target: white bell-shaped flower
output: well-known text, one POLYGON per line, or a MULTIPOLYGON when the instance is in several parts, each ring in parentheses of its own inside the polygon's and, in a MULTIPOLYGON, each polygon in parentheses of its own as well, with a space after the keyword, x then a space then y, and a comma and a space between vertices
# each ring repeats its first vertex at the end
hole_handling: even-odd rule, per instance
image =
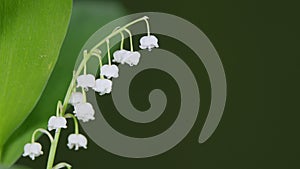
POLYGON ((69 103, 73 105, 74 106, 77 104, 83 103, 83 94, 80 92, 73 92, 70 97, 69 103))
POLYGON ((125 59, 125 64, 126 62, 129 66, 133 66, 138 64, 139 62, 140 56, 141 56, 139 52, 137 51, 133 52, 130 52, 129 56, 125 59))
POLYGON ((108 79, 98 79, 97 78, 96 83, 93 89, 97 92, 99 92, 100 95, 102 95, 110 93, 112 89, 112 81, 108 79))
POLYGON ((90 74, 86 74, 88 75, 81 75, 77 77, 77 87, 82 87, 86 89, 88 89, 88 87, 93 87, 95 84, 95 79, 94 75, 90 74))
POLYGON ((63 117, 51 116, 48 122, 48 130, 50 131, 56 129, 54 130, 61 128, 67 128, 66 123, 67 125, 67 120, 63 117))
POLYGON ((23 157, 28 156, 33 160, 36 158, 34 157, 37 157, 43 154, 42 149, 42 148, 41 144, 35 142, 33 143, 28 143, 24 146, 24 150, 23 157))
POLYGON ((110 77, 117 78, 119 75, 119 68, 115 65, 103 65, 101 68, 101 70, 100 75, 105 76, 108 78, 112 78, 110 77))
POLYGON ((151 51, 151 49, 155 47, 157 48, 159 47, 158 43, 158 39, 155 36, 151 35, 149 36, 143 36, 140 40, 140 48, 143 49, 149 49, 147 50, 151 51))
POLYGON ((86 137, 81 134, 71 134, 70 136, 69 134, 68 141, 67 147, 68 145, 69 149, 72 149, 74 146, 76 151, 77 149, 78 151, 79 147, 82 147, 86 149, 87 147, 87 141, 86 137))
POLYGON ((74 111, 75 115, 78 119, 83 121, 84 122, 88 122, 90 120, 94 120, 95 118, 94 116, 95 112, 91 104, 89 103, 81 103, 74 106, 74 111))
POLYGON ((118 50, 113 53, 113 55, 114 59, 111 61, 118 63, 124 64, 125 63, 125 59, 129 56, 130 53, 131 52, 123 49, 122 50, 118 50))

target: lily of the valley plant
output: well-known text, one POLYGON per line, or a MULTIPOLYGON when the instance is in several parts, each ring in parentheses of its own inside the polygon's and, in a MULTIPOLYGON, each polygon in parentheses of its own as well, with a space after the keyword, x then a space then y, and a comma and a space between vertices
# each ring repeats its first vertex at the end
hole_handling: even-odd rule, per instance
POLYGON ((38 156, 43 155, 42 146, 41 144, 35 141, 35 135, 39 132, 46 134, 49 138, 51 143, 47 165, 47 169, 71 168, 70 164, 63 162, 54 166, 54 160, 61 130, 67 128, 67 119, 72 119, 75 125, 74 133, 68 136, 68 148, 76 150, 82 148, 86 149, 88 142, 86 137, 79 132, 78 123, 78 119, 85 123, 95 119, 94 114, 95 112, 92 105, 86 101, 86 90, 91 89, 100 94, 98 95, 103 95, 111 93, 113 86, 112 78, 118 78, 119 74, 119 70, 117 65, 110 62, 122 64, 127 64, 130 66, 138 65, 141 54, 133 49, 132 35, 128 27, 141 21, 145 21, 147 29, 147 35, 142 37, 140 40, 140 48, 150 50, 158 47, 158 40, 155 36, 150 34, 150 30, 147 16, 135 20, 122 27, 118 27, 110 34, 93 47, 91 50, 84 50, 83 54, 83 58, 77 70, 74 70, 73 77, 63 102, 59 101, 57 105, 56 114, 50 117, 48 123, 48 130, 40 128, 35 130, 32 136, 31 143, 27 143, 24 147, 24 152, 23 156, 28 156, 33 160, 38 156), (93 55, 99 59, 100 73, 100 78, 96 79, 94 75, 86 73, 86 66, 88 61, 93 55), (109 42, 110 38, 120 34, 122 39, 121 40, 120 50, 115 51, 113 54, 113 59, 111 58, 109 42), (102 59, 101 52, 98 47, 106 43, 107 49, 108 64, 102 65, 102 59), (130 50, 123 49, 124 41, 124 32, 129 33, 130 46, 130 50), (75 108, 73 113, 66 113, 66 110, 69 103, 71 105, 75 108), (50 133, 53 129, 55 131, 54 138, 50 133))

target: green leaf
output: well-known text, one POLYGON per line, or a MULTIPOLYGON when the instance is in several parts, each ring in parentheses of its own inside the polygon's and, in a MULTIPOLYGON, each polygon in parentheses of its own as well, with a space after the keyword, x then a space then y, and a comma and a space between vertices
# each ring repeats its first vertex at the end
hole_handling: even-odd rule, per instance
MULTIPOLYGON (((59 52, 66 33, 71 12, 72 0, 40 0, 36 1, 28 0, 0 0, 0 77, 1 81, 0 94, 0 164, 9 165, 13 162, 12 158, 17 157, 6 158, 6 154, 2 151, 7 140, 26 118, 30 113, 34 107, 43 91, 51 73, 58 57, 59 52)), ((41 115, 46 112, 39 112, 41 115)))
POLYGON ((22 166, 15 166, 15 165, 11 167, 6 167, 0 166, 0 169, 30 169, 28 167, 22 166))
MULTIPOLYGON (((60 53, 57 63, 46 87, 38 103, 32 112, 26 120, 15 132, 9 139, 5 145, 4 151, 6 155, 4 159, 11 165, 22 153, 24 144, 29 141, 32 133, 37 128, 45 128, 47 125, 48 118, 55 113, 57 101, 63 99, 72 77, 72 73, 78 55, 82 47, 88 38, 103 25, 126 14, 126 12, 120 3, 108 1, 102 2, 90 2, 78 2, 74 3, 69 29, 60 53)), ((49 142, 44 143, 49 145, 49 142)), ((25 161, 27 159, 21 159, 25 161)), ((125 23, 120 23, 121 25, 125 23)))

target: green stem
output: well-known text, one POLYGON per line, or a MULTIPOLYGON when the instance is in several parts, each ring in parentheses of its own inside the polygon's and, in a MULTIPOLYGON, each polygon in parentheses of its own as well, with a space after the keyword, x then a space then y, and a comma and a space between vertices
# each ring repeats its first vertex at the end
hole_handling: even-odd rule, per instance
MULTIPOLYGON (((102 63, 102 59, 100 55, 99 54, 99 58, 98 56, 99 60, 100 70, 103 64, 102 63)), ((99 78, 104 79, 104 76, 102 75, 99 76, 101 77, 99 78)))
MULTIPOLYGON (((124 47, 124 35, 122 31, 120 32, 121 38, 121 42, 120 47, 121 51, 124 47)), ((114 32, 119 29, 120 29, 120 27, 116 27, 113 31, 114 32)))
POLYGON ((148 20, 149 18, 148 17, 144 17, 144 20, 146 24, 147 29, 147 33, 149 37, 150 35, 150 28, 148 20))
MULTIPOLYGON (((92 56, 96 56, 98 58, 99 62, 100 70, 103 64, 102 63, 102 58, 100 54, 102 52, 96 52, 92 53, 92 56)), ((104 79, 104 76, 102 75, 99 76, 101 77, 99 78, 104 79)))
POLYGON ((63 108, 62 103, 59 99, 57 106, 56 112, 56 116, 59 117, 62 111, 62 106, 63 108))
POLYGON ((62 162, 58 164, 54 167, 52 168, 55 169, 60 169, 66 167, 67 169, 71 169, 72 166, 70 164, 63 162, 62 162))
MULTIPOLYGON (((87 67, 85 62, 84 69, 84 74, 85 76, 87 72, 87 68, 85 67, 87 67)), ((84 50, 83 57, 86 58, 87 56, 87 50, 84 50)))
MULTIPOLYGON (((75 80, 75 73, 76 73, 74 69, 73 74, 72 80, 70 86, 73 86, 73 91, 71 92, 76 92, 75 82, 74 78, 75 80)), ((62 107, 64 107, 63 105, 62 107)))
POLYGON ((86 93, 84 88, 82 86, 81 90, 82 89, 83 98, 83 102, 86 103, 87 99, 86 98, 86 93))
POLYGON ((107 38, 106 42, 107 46, 108 60, 108 64, 111 65, 111 61, 110 50, 109 41, 107 38))
MULTIPOLYGON (((61 114, 63 117, 67 107, 68 103, 71 95, 74 90, 75 86, 75 81, 76 79, 82 71, 87 62, 90 58, 95 50, 96 50, 104 43, 111 38, 123 31, 128 27, 132 25, 141 21, 145 21, 148 23, 146 20, 149 18, 145 16, 144 16, 129 23, 117 30, 108 35, 107 37, 102 40, 91 49, 85 56, 79 65, 79 66, 75 73, 73 73, 73 77, 66 93, 63 104, 61 114)), ((49 156, 48 158, 47 169, 52 169, 56 152, 58 142, 60 135, 61 129, 57 129, 54 139, 51 144, 49 156)), ((149 33, 149 29, 147 26, 148 31, 149 33)))
POLYGON ((129 35, 130 43, 130 47, 132 53, 133 51, 133 44, 132 35, 130 31, 131 30, 126 29, 125 30, 129 35))
POLYGON ((47 135, 51 143, 53 142, 53 138, 51 134, 46 130, 41 128, 39 128, 35 130, 32 135, 31 142, 34 143, 35 141, 35 136, 37 132, 40 132, 47 135))
POLYGON ((121 40, 120 49, 123 50, 124 46, 124 36, 123 32, 120 32, 121 36, 121 40))
POLYGON ((45 169, 51 169, 53 168, 54 160, 56 152, 58 142, 60 135, 61 129, 57 129, 56 133, 55 134, 54 140, 52 141, 50 150, 48 159, 47 168, 45 169))
POLYGON ((69 113, 65 115, 65 118, 73 118, 75 130, 75 134, 79 134, 79 128, 77 118, 72 114, 69 113))
POLYGON ((91 50, 92 51, 96 49, 103 44, 106 40, 106 39, 110 39, 111 38, 117 34, 123 31, 128 27, 132 25, 141 21, 147 21, 147 19, 150 19, 146 16, 142 17, 133 21, 129 23, 117 30, 118 31, 113 32, 104 39, 94 46, 91 50))

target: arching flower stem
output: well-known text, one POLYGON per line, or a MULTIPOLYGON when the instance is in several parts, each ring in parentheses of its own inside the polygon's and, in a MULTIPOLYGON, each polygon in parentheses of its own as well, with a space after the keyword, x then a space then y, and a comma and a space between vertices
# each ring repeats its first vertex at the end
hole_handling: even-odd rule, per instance
MULTIPOLYGON (((121 38, 121 42, 120 47, 121 51, 124 47, 124 35, 122 31, 120 32, 121 38)), ((116 27, 113 31, 114 32, 119 29, 120 29, 120 26, 116 27)))
POLYGON ((132 53, 133 51, 133 44, 132 35, 130 30, 126 28, 125 31, 129 34, 130 44, 130 49, 132 53))
POLYGON ((74 122, 75 132, 75 134, 79 134, 79 130, 78 121, 76 117, 72 114, 68 113, 67 115, 66 113, 64 117, 67 118, 72 118, 74 122))
POLYGON ((146 24, 147 30, 147 35, 150 36, 150 28, 148 20, 150 18, 146 16, 144 16, 144 20, 146 24))
POLYGON ((111 59, 110 52, 109 39, 107 39, 106 42, 107 47, 108 59, 108 65, 111 65, 111 59))
POLYGON ((53 167, 53 169, 60 169, 66 167, 67 169, 71 169, 73 167, 69 164, 64 162, 62 162, 53 167))
MULTIPOLYGON (((84 73, 82 74, 86 75, 87 71, 86 68, 87 70, 87 65, 86 67, 87 62, 85 62, 84 69, 84 73)), ((84 58, 88 57, 87 56, 87 50, 84 50, 83 55, 84 58)))
POLYGON ((61 114, 63 106, 61 101, 59 100, 57 104, 56 115, 57 117, 61 116, 61 114))
MULTIPOLYGON (((94 52, 93 51, 92 56, 96 56, 97 57, 99 61, 99 64, 100 70, 103 64, 102 63, 102 58, 100 54, 102 52, 94 52)), ((99 78, 104 79, 104 76, 102 75, 99 76, 101 77, 99 78)), ((99 49, 99 51, 100 51, 100 50, 99 49)))
POLYGON ((53 138, 51 134, 46 130, 41 128, 39 128, 35 130, 32 135, 31 142, 34 143, 35 141, 35 135, 39 132, 40 132, 47 135, 51 143, 52 143, 54 139, 53 138))
MULTIPOLYGON (((64 99, 62 108, 61 115, 64 116, 64 114, 67 108, 68 103, 70 99, 72 92, 76 86, 75 83, 75 81, 76 79, 83 70, 85 65, 92 55, 95 50, 98 50, 99 47, 108 40, 121 32, 122 32, 130 26, 142 21, 145 21, 147 25, 148 36, 149 35, 150 35, 149 23, 148 23, 147 19, 150 19, 146 16, 139 18, 129 23, 115 31, 110 34, 105 38, 98 43, 88 52, 79 65, 73 76, 72 80, 69 86, 64 99)), ((60 135, 61 129, 57 129, 55 133, 55 135, 54 140, 53 140, 51 145, 48 159, 47 168, 45 169, 52 169, 53 167, 54 160, 58 142, 60 135)), ((110 62, 110 57, 109 60, 110 62)))

